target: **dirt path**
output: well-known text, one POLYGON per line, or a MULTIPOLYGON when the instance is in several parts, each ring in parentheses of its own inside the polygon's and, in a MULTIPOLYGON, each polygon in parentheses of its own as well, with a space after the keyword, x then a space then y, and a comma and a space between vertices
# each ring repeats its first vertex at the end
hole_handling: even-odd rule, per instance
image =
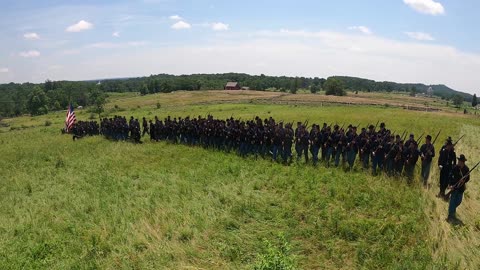
MULTIPOLYGON (((480 269, 480 171, 475 171, 472 175, 471 180, 467 185, 467 190, 464 195, 464 199, 457 211, 457 215, 464 225, 458 225, 454 226, 446 222, 448 203, 441 200, 435 197, 438 192, 438 169, 434 169, 433 173, 431 177, 432 188, 426 194, 426 213, 430 220, 430 225, 429 234, 431 234, 433 255, 435 261, 449 270, 451 268, 446 263, 447 261, 455 266, 459 269, 480 269)), ((456 147, 457 156, 461 154, 465 154, 468 160, 467 165, 471 166, 480 160, 480 147, 478 144, 478 134, 480 134, 480 126, 464 125, 459 134, 466 134, 465 140, 456 147)))

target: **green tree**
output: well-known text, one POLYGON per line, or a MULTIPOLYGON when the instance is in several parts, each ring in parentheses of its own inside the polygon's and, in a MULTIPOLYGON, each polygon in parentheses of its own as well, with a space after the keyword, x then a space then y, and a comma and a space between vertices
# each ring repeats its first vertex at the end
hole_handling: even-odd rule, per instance
POLYGON ((454 95, 452 99, 453 104, 457 107, 459 107, 463 104, 464 98, 460 95, 456 94, 458 95, 454 95))
POLYGON ((472 107, 476 107, 478 104, 478 102, 476 94, 474 94, 472 100, 472 107))
POLYGON ((140 89, 140 94, 143 96, 149 93, 149 92, 148 88, 146 84, 143 84, 141 88, 140 89))
POLYGON ((94 88, 89 94, 88 99, 90 104, 92 104, 92 109, 91 111, 98 114, 100 119, 100 114, 105 111, 104 110, 104 106, 106 102, 106 97, 105 93, 101 91, 97 88, 94 88))
POLYGON ((165 80, 165 81, 162 82, 160 87, 160 91, 164 93, 169 93, 173 91, 173 87, 169 82, 165 80))
POLYGON ((48 113, 48 98, 43 89, 42 89, 38 86, 36 86, 30 95, 28 99, 27 106, 28 112, 32 115, 40 115, 48 113))
POLYGON ((298 89, 299 83, 299 82, 298 78, 296 78, 292 80, 291 84, 290 91, 292 94, 296 94, 298 89))
POLYGON ((413 86, 410 91, 410 94, 409 95, 413 97, 415 97, 417 92, 417 90, 415 86, 413 86))
POLYGON ((346 93, 344 89, 345 87, 344 83, 336 78, 331 77, 329 78, 328 78, 324 84, 324 88, 326 92, 326 96, 327 95, 343 96, 347 94, 346 93))

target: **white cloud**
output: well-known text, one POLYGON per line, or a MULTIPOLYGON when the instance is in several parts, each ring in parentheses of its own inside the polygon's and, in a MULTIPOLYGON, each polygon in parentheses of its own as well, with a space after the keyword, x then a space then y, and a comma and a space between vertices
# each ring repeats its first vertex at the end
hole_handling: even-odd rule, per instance
POLYGON ((147 42, 143 41, 131 41, 133 42, 118 43, 106 42, 102 42, 90 44, 85 47, 87 48, 108 49, 122 48, 126 48, 143 46, 147 44, 147 42))
POLYGON ((112 33, 112 36, 115 37, 120 37, 120 32, 118 31, 116 31, 112 33))
POLYGON ((188 23, 183 21, 178 21, 178 22, 172 25, 171 28, 177 30, 186 29, 190 29, 191 27, 192 26, 188 23))
MULTIPOLYGON (((460 91, 479 92, 480 78, 477 74, 480 69, 480 54, 462 51, 451 46, 441 45, 437 43, 424 43, 384 38, 378 35, 360 35, 354 32, 312 31, 284 29, 280 31, 264 31, 251 34, 227 33, 205 43, 163 45, 150 46, 114 50, 91 57, 85 57, 91 49, 83 48, 80 54, 67 57, 59 54, 40 61, 47 61, 45 68, 51 63, 62 65, 63 69, 56 70, 48 73, 49 78, 57 80, 81 80, 99 78, 129 77, 142 76, 162 72, 175 74, 242 72, 253 74, 258 74, 318 77, 326 77, 334 75, 348 75, 381 81, 418 82, 429 84, 445 84, 460 91), (291 65, 300 61, 303 65, 291 65)), ((31 81, 34 77, 39 83, 47 77, 39 75, 41 70, 30 66, 24 66, 21 74, 16 72, 15 76, 4 81, 31 81)), ((97 45, 94 47, 108 47, 108 45, 97 45)), ((14 73, 4 74, 4 78, 14 73)))
POLYGON ((416 40, 425 41, 434 41, 435 39, 430 34, 421 32, 405 32, 405 34, 409 36, 411 38, 416 40))
POLYGON ((211 26, 212 30, 217 31, 225 31, 229 30, 229 26, 230 25, 219 22, 216 22, 218 23, 212 23, 211 26))
POLYGON ((82 20, 77 23, 68 27, 67 27, 65 31, 70 32, 79 32, 91 29, 93 28, 93 24, 84 20, 82 20))
POLYGON ((372 32, 368 27, 364 26, 352 26, 348 27, 349 30, 353 30, 362 32, 364 34, 371 35, 372 33, 372 32))
POLYGON ((405 4, 406 4, 418 12, 425 14, 434 15, 440 15, 445 13, 445 10, 442 4, 433 0, 403 0, 405 4))
POLYGON ((31 58, 40 56, 40 52, 36 50, 31 50, 29 51, 20 52, 19 54, 20 56, 26 58, 31 58))
POLYGON ((0 73, 8 73, 9 71, 9 69, 7 68, 0 68, 0 73))
POLYGON ((40 37, 37 33, 31 32, 30 33, 26 33, 23 35, 26 40, 36 40, 40 39, 40 37))
POLYGON ((291 30, 278 31, 261 32, 252 37, 236 35, 229 40, 223 38, 209 45, 199 45, 150 48, 133 52, 125 51, 121 57, 108 55, 107 54, 95 59, 95 66, 89 61, 63 74, 68 79, 80 79, 102 77, 140 76, 147 74, 153 74, 161 70, 168 73, 179 74, 204 73, 222 73, 228 71, 260 74, 320 77, 326 77, 334 75, 347 75, 368 78, 381 81, 412 82, 420 82, 428 84, 445 84, 455 89, 474 92, 480 84, 480 77, 475 74, 480 68, 480 54, 466 53, 449 46, 398 41, 371 35, 359 35, 325 31, 315 32, 291 30), (293 62, 303 62, 301 66, 290 65, 293 62), (245 65, 245 63, 262 63, 258 65, 245 65), (178 59, 190 59, 179 63, 178 59))
POLYGON ((176 20, 176 21, 184 19, 178 15, 173 15, 169 17, 171 20, 176 20))

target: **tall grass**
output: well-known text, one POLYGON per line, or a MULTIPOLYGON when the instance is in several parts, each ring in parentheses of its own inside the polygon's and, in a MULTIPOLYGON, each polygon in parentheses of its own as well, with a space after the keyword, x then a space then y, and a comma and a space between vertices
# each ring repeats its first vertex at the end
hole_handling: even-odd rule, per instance
MULTIPOLYGON (((408 186, 404 180, 371 176, 357 168, 353 173, 346 173, 341 169, 307 166, 296 163, 288 167, 265 160, 242 159, 233 154, 164 143, 146 142, 140 145, 107 141, 100 137, 87 138, 73 142, 69 135, 60 135, 64 114, 59 113, 40 117, 8 119, 9 126, 0 132, 0 180, 0 269, 165 269, 200 268, 208 269, 253 268, 272 263, 277 257, 284 265, 306 269, 333 268, 395 269, 423 269, 438 265, 433 260, 429 212, 424 211, 425 197, 419 185, 408 186), (44 126, 46 120, 52 121, 50 126, 44 126), (10 129, 22 126, 28 127, 23 129, 10 129)), ((460 127, 478 125, 470 119, 459 121, 453 116, 404 111, 399 109, 370 107, 328 107, 240 104, 178 106, 158 109, 154 106, 116 113, 138 117, 204 115, 210 112, 217 117, 239 117, 249 119, 256 115, 289 121, 310 119, 310 123, 337 122, 361 122, 363 126, 380 120, 399 132, 406 128, 415 132, 445 130, 441 137, 459 135, 460 127)), ((77 118, 88 119, 88 112, 78 111, 77 118)))

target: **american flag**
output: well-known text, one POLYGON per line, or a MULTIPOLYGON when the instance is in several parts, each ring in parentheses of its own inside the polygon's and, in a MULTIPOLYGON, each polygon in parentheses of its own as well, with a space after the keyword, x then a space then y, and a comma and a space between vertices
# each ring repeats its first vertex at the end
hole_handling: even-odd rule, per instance
POLYGON ((74 107, 70 104, 68 109, 66 118, 65 123, 65 129, 67 133, 70 132, 76 120, 75 114, 73 108, 74 107))

